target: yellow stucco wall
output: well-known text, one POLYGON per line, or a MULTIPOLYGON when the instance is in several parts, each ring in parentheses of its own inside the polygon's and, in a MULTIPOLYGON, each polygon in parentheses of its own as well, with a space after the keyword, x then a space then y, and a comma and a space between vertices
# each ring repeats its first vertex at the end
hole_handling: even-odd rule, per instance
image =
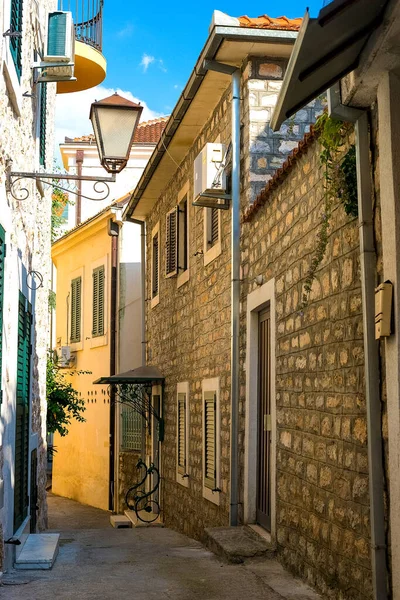
POLYGON ((100 216, 61 239, 53 245, 53 260, 57 269, 56 306, 56 347, 69 345, 76 358, 74 369, 78 370, 91 371, 91 374, 74 375, 70 378, 74 387, 85 402, 86 410, 84 414, 87 422, 81 423, 72 420, 68 435, 64 437, 55 434, 54 444, 57 451, 54 457, 53 468, 53 493, 74 499, 80 502, 108 510, 109 479, 109 415, 110 407, 107 386, 93 385, 94 380, 109 374, 110 350, 110 275, 111 239, 107 232, 107 224, 111 211, 107 211, 100 216), (92 270, 103 263, 105 267, 105 315, 104 336, 92 338, 92 270), (82 305, 81 342, 74 344, 69 343, 70 311, 68 298, 70 293, 71 279, 82 276, 82 305))

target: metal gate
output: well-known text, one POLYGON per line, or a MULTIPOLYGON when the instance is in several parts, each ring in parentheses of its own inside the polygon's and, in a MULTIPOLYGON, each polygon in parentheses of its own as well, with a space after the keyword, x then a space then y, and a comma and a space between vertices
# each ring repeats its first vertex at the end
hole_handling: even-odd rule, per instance
POLYGON ((271 530, 271 432, 272 428, 271 417, 271 329, 270 312, 269 308, 259 313, 258 352, 258 425, 257 478, 257 495, 256 518, 258 523, 263 527, 269 531, 271 530))

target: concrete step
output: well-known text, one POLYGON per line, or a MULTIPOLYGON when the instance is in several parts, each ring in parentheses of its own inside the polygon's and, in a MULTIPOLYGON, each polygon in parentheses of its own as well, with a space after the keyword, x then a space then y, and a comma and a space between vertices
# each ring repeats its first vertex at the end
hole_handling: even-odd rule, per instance
POLYGON ((217 555, 232 563, 242 563, 247 559, 257 557, 274 558, 276 553, 271 543, 266 540, 253 529, 247 526, 239 526, 237 527, 225 527, 209 528, 205 529, 206 539, 206 546, 217 555))
POLYGON ((22 570, 33 569, 51 569, 58 553, 60 535, 52 533, 45 533, 43 534, 30 534, 28 535, 21 551, 16 559, 14 567, 16 569, 22 570))
POLYGON ((134 527, 164 527, 164 525, 159 514, 157 515, 154 513, 148 513, 144 511, 140 511, 139 513, 143 520, 139 519, 138 518, 135 511, 131 510, 125 510, 124 512, 125 516, 129 519, 134 527))
POLYGON ((110 521, 111 525, 115 528, 131 528, 132 526, 132 522, 126 515, 122 515, 118 514, 119 515, 111 515, 110 517, 110 521))

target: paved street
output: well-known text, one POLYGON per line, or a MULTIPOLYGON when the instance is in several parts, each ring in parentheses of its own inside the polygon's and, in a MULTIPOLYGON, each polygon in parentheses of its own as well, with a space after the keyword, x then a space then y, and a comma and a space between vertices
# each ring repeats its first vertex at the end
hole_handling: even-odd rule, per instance
POLYGON ((171 530, 157 528, 135 529, 113 529, 109 524, 109 516, 107 512, 81 505, 75 502, 49 495, 50 530, 61 532, 60 551, 53 569, 49 571, 20 571, 4 576, 4 584, 0 589, 0 597, 9 600, 115 600, 135 599, 146 600, 229 600, 314 600, 318 598, 311 590, 285 573, 276 561, 266 560, 250 562, 245 565, 229 565, 222 562, 197 542, 171 530))

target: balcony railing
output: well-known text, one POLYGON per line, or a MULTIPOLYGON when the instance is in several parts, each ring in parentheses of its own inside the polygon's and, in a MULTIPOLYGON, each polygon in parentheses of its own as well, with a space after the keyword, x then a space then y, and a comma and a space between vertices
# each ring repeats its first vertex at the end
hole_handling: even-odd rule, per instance
POLYGON ((102 17, 104 0, 59 0, 59 10, 70 11, 72 12, 75 30, 76 40, 92 46, 102 52, 102 17))

